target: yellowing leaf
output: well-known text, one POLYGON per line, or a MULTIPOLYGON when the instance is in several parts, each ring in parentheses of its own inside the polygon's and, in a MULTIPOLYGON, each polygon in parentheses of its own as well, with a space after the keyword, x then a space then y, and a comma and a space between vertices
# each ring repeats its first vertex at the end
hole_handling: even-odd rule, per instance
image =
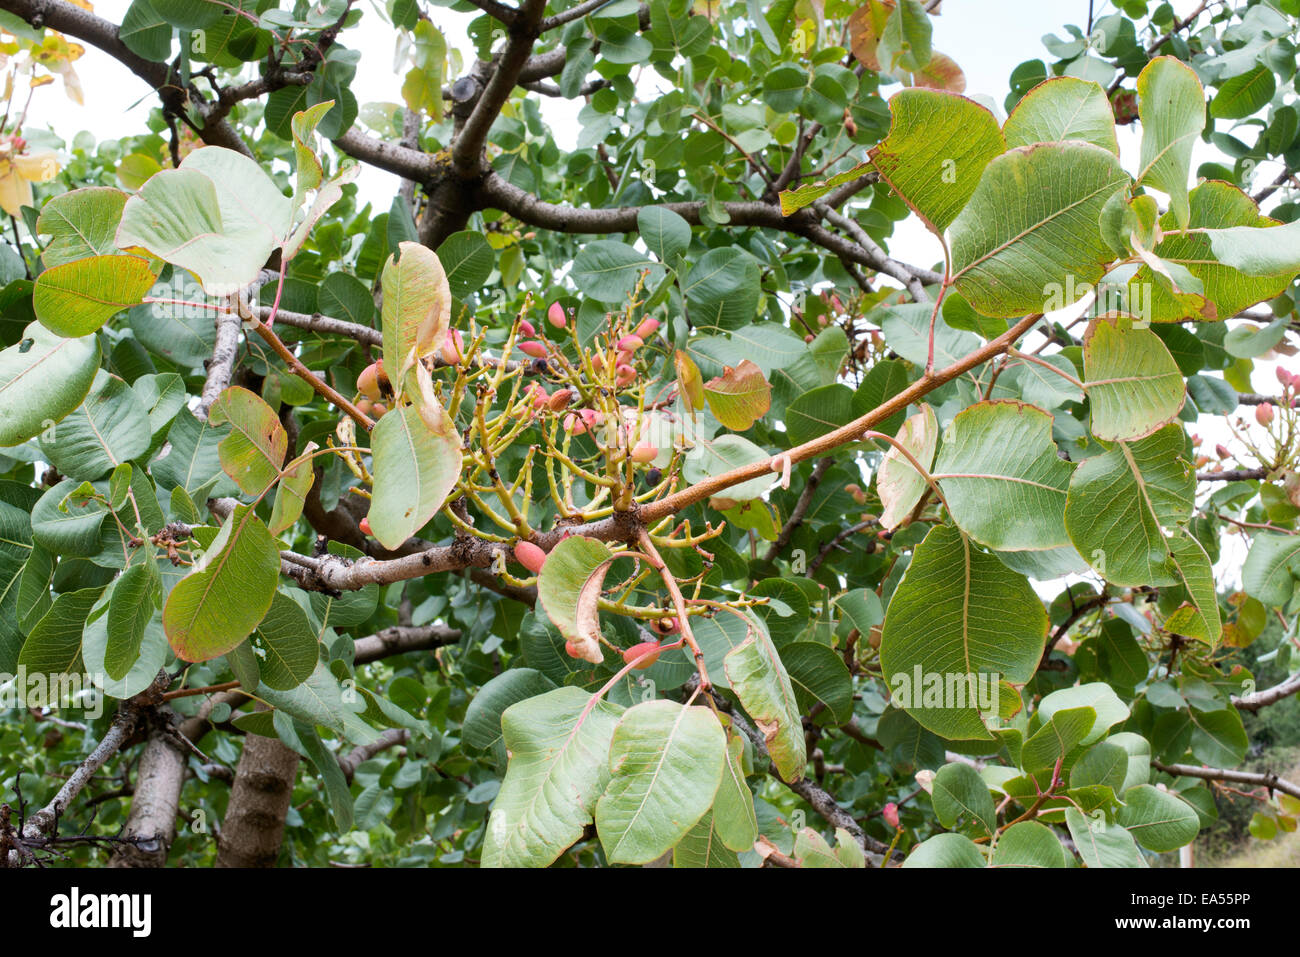
POLYGON ((703 391, 714 416, 726 427, 735 431, 745 431, 768 411, 771 404, 771 388, 758 366, 746 358, 736 368, 724 367, 723 375, 715 378, 704 384, 703 391))

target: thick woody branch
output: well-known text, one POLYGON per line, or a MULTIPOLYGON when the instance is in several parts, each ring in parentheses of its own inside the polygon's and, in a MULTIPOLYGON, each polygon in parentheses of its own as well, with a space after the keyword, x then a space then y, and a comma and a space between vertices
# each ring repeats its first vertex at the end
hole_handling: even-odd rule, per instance
POLYGON ((502 23, 508 25, 513 24, 518 18, 521 11, 517 8, 508 6, 495 0, 467 0, 475 7, 502 23))
MULTIPOLYGON (((382 334, 380 330, 367 326, 317 314, 309 315, 280 309, 275 316, 276 323, 327 335, 337 335, 353 339, 365 345, 382 346, 382 334)), ((264 323, 271 313, 270 307, 257 307, 253 311, 264 323)))
POLYGON ((212 358, 207 362, 207 375, 198 405, 193 412, 200 421, 206 421, 210 409, 222 392, 229 386, 238 353, 239 338, 242 322, 237 313, 222 311, 216 315, 216 335, 212 358))
POLYGON ((359 766, 387 749, 404 744, 409 740, 410 732, 402 727, 385 730, 373 743, 358 746, 346 754, 339 756, 338 762, 346 780, 350 784, 359 766))
POLYGON ((200 133, 206 144, 223 146, 251 156, 250 150, 236 131, 225 121, 218 105, 198 98, 188 99, 179 77, 167 65, 147 60, 135 54, 121 40, 114 24, 72 3, 61 0, 2 0, 0 8, 14 14, 35 27, 49 27, 96 47, 116 59, 161 94, 165 103, 175 112, 182 112, 187 104, 194 106, 205 123, 200 133))
POLYGON ((1197 472, 1196 479, 1201 482, 1262 480, 1266 478, 1269 470, 1262 468, 1249 469, 1227 470, 1219 472, 1197 472))
POLYGON ((492 72, 491 77, 452 145, 451 154, 452 166, 458 175, 467 179, 479 176, 483 167, 483 152, 489 130, 514 89, 529 58, 539 33, 539 25, 547 0, 525 0, 509 26, 509 36, 492 72))
POLYGON ((1239 710, 1254 712, 1300 692, 1300 672, 1276 685, 1247 695, 1233 697, 1232 702, 1239 710))
POLYGON ((426 184, 435 175, 437 165, 434 157, 421 151, 393 143, 389 143, 363 133, 355 126, 332 142, 340 150, 358 160, 405 178, 426 184))
MULTIPOLYGON (((721 204, 730 218, 730 225, 763 227, 791 233, 803 237, 848 261, 892 276, 907 285, 914 295, 921 286, 941 283, 943 277, 935 271, 907 265, 892 259, 867 237, 867 246, 830 232, 817 222, 820 211, 803 210, 788 217, 782 215, 779 206, 761 201, 736 201, 721 204)), ((601 234, 635 231, 639 207, 632 206, 597 209, 588 209, 548 203, 512 184, 494 172, 488 172, 478 188, 479 206, 497 208, 530 225, 559 232, 601 234)), ((659 204, 664 208, 676 213, 692 225, 700 225, 705 204, 700 201, 659 204)), ((852 185, 861 190, 872 180, 863 176, 852 185)))
POLYGON ((34 839, 48 835, 57 820, 67 809, 101 767, 120 750, 136 724, 138 713, 134 706, 124 703, 116 715, 108 733, 67 779, 51 801, 44 807, 30 816, 24 824, 23 838, 34 839))
POLYGON ((1263 787, 1271 791, 1279 791, 1300 799, 1300 786, 1283 779, 1271 772, 1260 773, 1177 764, 1167 765, 1152 760, 1152 766, 1161 771, 1178 776, 1187 776, 1213 781, 1224 781, 1248 784, 1263 787))

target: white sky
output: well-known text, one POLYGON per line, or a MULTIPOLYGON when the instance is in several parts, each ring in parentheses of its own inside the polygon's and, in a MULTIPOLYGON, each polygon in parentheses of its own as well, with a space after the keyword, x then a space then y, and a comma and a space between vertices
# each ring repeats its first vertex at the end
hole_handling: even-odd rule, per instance
MULTIPOLYGON (((933 46, 956 58, 967 76, 967 95, 989 97, 1000 106, 1007 92, 1009 73, 1020 61, 1037 58, 1052 62, 1040 39, 1049 32, 1063 37, 1066 22, 1086 26, 1088 0, 945 0, 942 15, 934 18, 933 46)), ((85 129, 101 140, 139 131, 157 101, 141 81, 109 56, 91 47, 77 65, 86 100, 82 107, 66 99, 58 88, 39 91, 29 124, 49 126, 66 140, 85 129)), ((362 24, 345 35, 346 44, 363 52, 353 90, 359 102, 400 102, 401 73, 394 66, 395 36, 371 0, 361 0, 362 24)), ((929 265, 942 259, 937 241, 913 218, 897 225, 890 252, 905 261, 929 265)), ((576 141, 578 104, 543 97, 543 112, 560 147, 569 148, 576 141)), ((366 166, 358 182, 362 198, 385 210, 398 187, 398 177, 366 166)), ((467 62, 472 55, 464 27, 473 17, 430 6, 429 13, 452 47, 463 51, 467 62)), ((1196 428, 1210 450, 1218 442, 1233 445, 1222 418, 1202 417, 1196 428)), ((1221 583, 1235 581, 1244 554, 1240 546, 1228 545, 1219 564, 1221 583)), ((1132 126, 1119 128, 1121 158, 1130 172, 1137 158, 1139 131, 1132 126)), ((1272 361, 1257 359, 1253 382, 1256 391, 1276 392, 1272 361)), ((97 13, 119 23, 130 0, 103 0, 95 5, 97 13)), ((1173 7, 1182 16, 1196 6, 1195 0, 1174 0, 1173 7)), ((1192 167, 1216 155, 1214 149, 1203 143, 1192 167)), ((1096 18, 1115 11, 1112 3, 1096 0, 1096 18)), ((1278 170, 1264 166, 1258 173, 1258 183, 1269 182, 1278 170)), ((897 87, 881 91, 888 97, 897 87)))

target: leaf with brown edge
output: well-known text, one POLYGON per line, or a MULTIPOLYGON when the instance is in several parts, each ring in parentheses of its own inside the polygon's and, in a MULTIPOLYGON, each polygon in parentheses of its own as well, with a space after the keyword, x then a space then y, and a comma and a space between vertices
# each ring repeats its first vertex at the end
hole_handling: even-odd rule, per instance
POLYGON ((544 611, 566 640, 572 643, 582 659, 597 664, 604 660, 600 645, 598 600, 605 575, 616 554, 603 542, 582 536, 574 536, 563 540, 551 550, 538 577, 538 597, 544 611))
POLYGON ((997 118, 984 106, 957 94, 934 89, 914 88, 899 92, 889 99, 891 124, 888 136, 868 153, 873 164, 892 189, 915 212, 930 231, 941 237, 971 199, 987 166, 1007 149, 997 118))
POLYGON ((764 624, 746 613, 747 637, 724 656, 724 670, 731 688, 764 737, 768 752, 781 778, 792 782, 802 776, 807 762, 807 751, 798 704, 789 676, 764 624))
POLYGON ((935 50, 925 68, 912 74, 913 86, 945 91, 953 93, 963 93, 966 88, 966 77, 957 62, 947 55, 935 50))
POLYGON ((399 395, 403 392, 406 370, 418 359, 441 347, 450 319, 451 295, 446 273, 436 253, 417 243, 403 241, 399 246, 400 258, 390 256, 383 270, 381 281, 383 292, 382 322, 383 362, 394 388, 399 395))
POLYGON ((218 447, 222 468, 246 494, 261 495, 277 480, 287 449, 288 439, 286 431, 271 407, 255 393, 238 386, 226 388, 212 406, 208 422, 214 426, 230 422, 231 430, 218 447))
POLYGON ((890 14, 895 6, 894 0, 868 0, 865 4, 851 14, 848 21, 850 47, 855 58, 870 71, 878 72, 882 69, 877 54, 878 43, 890 14))
POLYGON ((744 431, 769 411, 771 404, 771 388, 758 366, 746 358, 735 368, 724 366, 723 375, 715 378, 704 384, 703 390, 709 406, 716 418, 726 427, 734 431, 744 431))

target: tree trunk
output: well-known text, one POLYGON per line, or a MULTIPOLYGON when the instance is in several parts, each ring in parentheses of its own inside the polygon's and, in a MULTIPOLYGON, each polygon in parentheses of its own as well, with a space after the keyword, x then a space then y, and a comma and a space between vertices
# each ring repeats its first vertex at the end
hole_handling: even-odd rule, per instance
POLYGON ((250 733, 245 739, 218 844, 217 867, 272 867, 276 863, 282 842, 286 817, 290 804, 300 756, 277 740, 250 733))
POLYGON ((176 837, 176 822, 185 770, 185 756, 179 744, 161 727, 155 727, 150 733, 140 758, 131 809, 122 837, 137 839, 135 844, 121 845, 110 860, 109 867, 161 867, 165 865, 170 847, 176 837))

